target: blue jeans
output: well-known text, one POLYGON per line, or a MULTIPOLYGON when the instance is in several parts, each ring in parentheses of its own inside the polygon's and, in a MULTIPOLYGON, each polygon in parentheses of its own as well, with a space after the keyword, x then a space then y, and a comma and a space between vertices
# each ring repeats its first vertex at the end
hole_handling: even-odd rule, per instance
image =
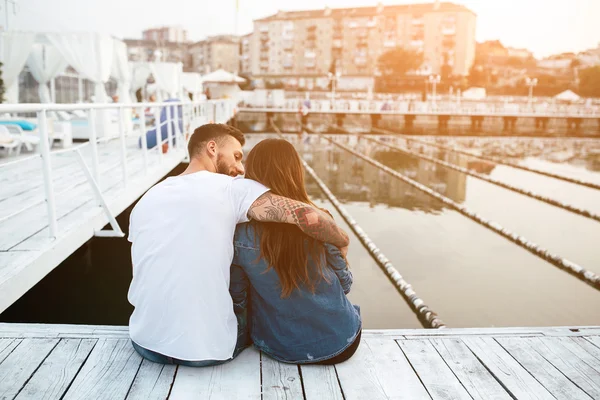
POLYGON ((150 361, 163 364, 172 364, 193 367, 203 367, 220 365, 232 360, 236 357, 247 347, 251 345, 247 323, 247 316, 248 312, 247 308, 238 305, 234 305, 234 310, 238 324, 238 332, 236 345, 232 357, 225 360, 205 360, 197 361, 183 360, 167 356, 145 348, 132 341, 132 344, 137 353, 144 358, 150 361))

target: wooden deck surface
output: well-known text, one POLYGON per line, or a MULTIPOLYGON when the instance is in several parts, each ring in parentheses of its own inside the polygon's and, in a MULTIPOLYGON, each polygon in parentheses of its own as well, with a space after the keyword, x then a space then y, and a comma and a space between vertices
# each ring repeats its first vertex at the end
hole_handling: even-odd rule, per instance
MULTIPOLYGON (((0 167, 0 218, 7 217, 28 206, 32 208, 0 222, 0 313, 4 310, 94 235, 94 230, 99 230, 108 223, 108 218, 94 196, 93 190, 73 152, 51 155, 52 174, 55 197, 58 229, 57 239, 50 238, 41 162, 40 158, 0 167)), ((144 172, 143 152, 137 147, 137 138, 128 138, 127 149, 127 188, 123 183, 119 139, 99 144, 99 186, 114 217, 119 214, 182 161, 185 155, 183 149, 164 154, 160 163, 158 151, 148 151, 148 171, 144 172)), ((91 151, 88 146, 81 149, 87 164, 91 168, 91 151)))
POLYGON ((195 368, 156 364, 142 359, 131 346, 126 327, 65 325, 0 324, 0 399, 261 399, 551 399, 600 399, 600 327, 556 328, 511 328, 365 331, 357 353, 350 360, 335 366, 301 366, 279 363, 251 348, 244 351, 233 361, 217 367, 195 368))

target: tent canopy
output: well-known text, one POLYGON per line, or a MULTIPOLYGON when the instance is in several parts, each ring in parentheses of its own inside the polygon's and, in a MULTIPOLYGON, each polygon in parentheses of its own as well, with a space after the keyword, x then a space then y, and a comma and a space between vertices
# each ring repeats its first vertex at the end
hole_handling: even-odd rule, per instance
POLYGON ((486 96, 486 88, 472 87, 462 92, 462 96, 464 99, 475 100, 481 100, 485 98, 486 96))
POLYGON ((555 96, 553 97, 558 100, 571 101, 575 101, 580 99, 580 96, 570 90, 566 90, 555 96))
POLYGON ((226 71, 222 69, 219 69, 215 71, 205 75, 201 78, 203 83, 231 83, 229 84, 236 83, 243 83, 247 80, 236 75, 226 71))

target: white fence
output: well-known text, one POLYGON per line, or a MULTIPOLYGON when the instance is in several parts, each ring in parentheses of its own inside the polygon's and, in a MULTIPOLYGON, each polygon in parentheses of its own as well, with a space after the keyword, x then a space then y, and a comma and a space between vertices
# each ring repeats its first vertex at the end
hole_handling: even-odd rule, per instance
POLYGON ((147 173, 149 168, 148 155, 152 152, 158 152, 159 163, 171 152, 179 152, 182 162, 187 156, 187 144, 188 136, 196 127, 208 122, 224 123, 234 116, 236 110, 233 102, 226 100, 213 101, 117 104, 10 104, 0 105, 0 113, 25 114, 35 113, 37 117, 39 140, 39 151, 31 156, 0 164, 0 173, 7 174, 19 170, 19 165, 41 157, 41 170, 44 186, 44 199, 28 205, 1 218, 0 223, 23 213, 45 200, 47 207, 48 225, 51 238, 57 236, 57 220, 55 198, 55 191, 53 187, 53 170, 49 156, 75 151, 77 160, 91 186, 98 204, 103 207, 113 229, 112 231, 102 231, 104 236, 122 236, 123 234, 108 207, 98 184, 100 172, 98 144, 119 139, 119 155, 123 186, 127 189, 129 176, 128 172, 126 139, 139 139, 141 144, 139 149, 129 151, 141 152, 143 159, 143 172, 147 173), (85 143, 57 151, 51 151, 51 143, 53 139, 49 134, 48 112, 83 111, 86 115, 89 138, 85 143), (116 135, 105 131, 103 136, 98 138, 98 128, 111 129, 96 122, 98 117, 111 110, 118 113, 118 131, 116 135), (147 141, 147 130, 156 129, 156 145, 149 149, 147 141), (155 111, 154 125, 147 127, 145 116, 147 109, 155 111), (86 161, 81 151, 85 147, 89 147, 90 158, 86 161), (130 115, 136 112, 139 116, 136 126, 133 125, 130 115), (163 128, 166 124, 168 136, 163 140, 163 128), (167 118, 160 118, 164 110, 167 118))

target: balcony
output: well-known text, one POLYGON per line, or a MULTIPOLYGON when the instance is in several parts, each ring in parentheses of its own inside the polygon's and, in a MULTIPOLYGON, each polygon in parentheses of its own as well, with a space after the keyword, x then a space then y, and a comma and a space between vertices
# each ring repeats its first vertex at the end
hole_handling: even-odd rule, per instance
POLYGON ((348 27, 352 29, 354 29, 358 28, 359 25, 358 22, 354 21, 352 21, 348 23, 348 27))
POLYGON ((260 47, 260 51, 263 52, 268 52, 269 48, 269 45, 267 44, 262 44, 260 47))
POLYGON ((316 41, 317 37, 315 33, 310 33, 306 36, 306 40, 311 41, 316 41))
POLYGON ((316 57, 316 52, 309 50, 308 50, 304 52, 304 57, 308 59, 315 59, 316 57))
POLYGON ((259 58, 261 61, 268 60, 269 58, 269 57, 268 53, 261 53, 259 57, 259 58))
POLYGON ((377 21, 374 19, 369 20, 366 24, 366 25, 368 28, 372 28, 376 26, 377 25, 377 21))
POLYGON ((455 42, 454 38, 445 38, 442 42, 443 47, 446 49, 448 49, 455 48, 456 44, 456 40, 455 42))
POLYGON ((414 18, 411 22, 412 25, 415 26, 423 26, 424 24, 424 19, 422 18, 414 18))
POLYGON ((358 32, 357 36, 360 38, 366 38, 368 36, 368 32, 366 30, 362 30, 358 32))
POLYGON ((395 48, 396 46, 396 41, 392 40, 385 40, 383 44, 384 47, 387 48, 395 48))
POLYGON ((285 40, 293 40, 294 38, 294 32, 288 32, 284 31, 282 35, 282 39, 285 40))
POLYGON ((259 28, 259 32, 264 33, 268 33, 269 30, 268 25, 264 25, 259 28))
POLYGON ((343 35, 342 30, 335 30, 334 28, 333 35, 333 39, 342 39, 343 35))
POLYGON ((338 48, 342 48, 342 40, 340 39, 334 39, 332 42, 332 47, 337 49, 338 48))
POLYGON ((293 49, 294 45, 294 42, 290 40, 284 40, 282 46, 284 50, 289 50, 293 49))
POLYGON ((284 61, 283 63, 283 67, 286 69, 292 69, 293 67, 293 62, 289 61, 290 62, 284 61))
POLYGON ((261 62, 259 65, 260 68, 263 69, 268 69, 269 67, 269 63, 267 62, 261 62))
POLYGON ((411 40, 410 42, 410 46, 414 48, 422 48, 424 44, 424 41, 422 40, 411 40))

